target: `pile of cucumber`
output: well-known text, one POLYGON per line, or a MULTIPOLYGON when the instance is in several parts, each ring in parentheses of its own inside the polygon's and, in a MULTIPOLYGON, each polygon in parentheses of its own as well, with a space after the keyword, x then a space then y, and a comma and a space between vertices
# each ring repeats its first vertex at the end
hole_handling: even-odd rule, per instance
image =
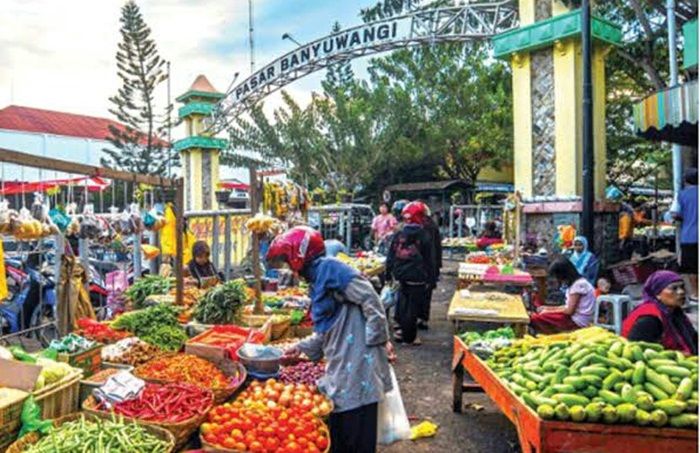
POLYGON ((677 428, 698 428, 698 360, 697 356, 687 357, 676 351, 667 351, 657 344, 642 342, 628 342, 618 336, 594 343, 574 343, 567 341, 555 341, 548 344, 530 344, 526 341, 496 351, 487 363, 509 388, 544 419, 570 420, 577 422, 594 422, 635 424, 641 426, 669 426, 677 428))

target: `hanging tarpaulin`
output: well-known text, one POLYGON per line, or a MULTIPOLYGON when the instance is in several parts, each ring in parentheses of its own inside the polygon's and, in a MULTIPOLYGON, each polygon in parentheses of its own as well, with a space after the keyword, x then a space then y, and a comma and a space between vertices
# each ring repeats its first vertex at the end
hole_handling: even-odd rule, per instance
POLYGON ((85 187, 91 192, 100 192, 111 186, 111 182, 102 178, 96 176, 94 177, 81 177, 66 179, 60 179, 32 182, 25 182, 9 181, 5 182, 0 190, 0 194, 5 195, 10 195, 26 193, 53 191, 57 188, 70 186, 85 187))

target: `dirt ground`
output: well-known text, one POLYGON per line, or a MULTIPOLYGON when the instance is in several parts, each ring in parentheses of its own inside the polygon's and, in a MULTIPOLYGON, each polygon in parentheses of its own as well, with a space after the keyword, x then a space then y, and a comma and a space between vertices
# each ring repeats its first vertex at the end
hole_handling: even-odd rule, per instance
POLYGON ((455 264, 445 261, 446 271, 433 296, 431 314, 430 329, 419 333, 422 342, 420 346, 397 346, 398 359, 395 368, 405 407, 412 425, 424 420, 429 420, 439 425, 437 435, 432 438, 397 443, 379 448, 382 453, 429 452, 471 452, 506 453, 519 451, 516 429, 485 394, 464 394, 464 413, 458 414, 452 412, 451 360, 452 356, 452 327, 446 318, 449 302, 455 291, 456 279, 454 274, 455 264), (469 404, 483 406, 481 410, 470 409, 469 404))

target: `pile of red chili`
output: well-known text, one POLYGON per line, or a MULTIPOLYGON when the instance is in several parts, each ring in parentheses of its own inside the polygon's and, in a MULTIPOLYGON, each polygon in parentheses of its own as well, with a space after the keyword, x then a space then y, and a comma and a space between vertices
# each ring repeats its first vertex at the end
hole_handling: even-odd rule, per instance
POLYGON ((199 357, 189 354, 177 354, 154 359, 139 367, 135 370, 135 374, 139 377, 145 379, 154 379, 169 382, 178 382, 191 384, 210 389, 220 389, 227 388, 230 384, 227 378, 215 365, 208 361, 199 357))
POLYGON ((110 344, 130 336, 131 334, 125 331, 117 331, 105 324, 89 318, 80 318, 77 322, 79 329, 76 333, 88 339, 106 344, 110 344))
MULTIPOLYGON (((115 404, 112 409, 115 413, 145 421, 165 423, 179 423, 204 414, 213 406, 213 394, 210 390, 187 384, 167 384, 163 385, 147 383, 140 395, 134 399, 115 404)), ((103 410, 109 410, 101 402, 96 409, 103 410)))

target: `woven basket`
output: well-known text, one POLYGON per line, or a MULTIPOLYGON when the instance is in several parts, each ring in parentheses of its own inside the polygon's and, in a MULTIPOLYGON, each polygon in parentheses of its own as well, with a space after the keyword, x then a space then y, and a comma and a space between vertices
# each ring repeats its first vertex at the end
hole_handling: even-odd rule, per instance
POLYGON ((270 315, 264 315, 244 314, 242 318, 242 323, 248 327, 262 327, 267 321, 270 317, 270 315))
MULTIPOLYGON (((246 453, 239 450, 235 450, 213 445, 205 441, 201 433, 199 437, 202 447, 203 451, 213 453, 246 453)), ((329 453, 331 446, 331 441, 329 429, 327 427, 324 423, 319 430, 323 432, 328 439, 328 445, 323 453, 329 453)))
POLYGON ((61 417, 72 413, 78 411, 79 405, 80 381, 82 378, 82 371, 78 370, 76 372, 67 376, 55 383, 32 393, 37 404, 41 409, 41 417, 44 419, 49 419, 61 417))
MULTIPOLYGON (((232 397, 241 387, 245 382, 247 378, 247 371, 243 365, 237 362, 229 361, 217 364, 217 367, 228 377, 238 376, 239 378, 237 384, 221 389, 217 388, 211 389, 214 395, 214 400, 215 404, 222 404, 232 397)), ((139 367, 134 370, 133 374, 137 377, 146 381, 159 384, 165 384, 175 382, 150 378, 143 376, 140 369, 142 367, 139 367)))
MULTIPOLYGON (((160 427, 152 426, 136 421, 137 424, 142 425, 147 432, 166 442, 168 446, 166 450, 169 453, 174 451, 175 441, 173 435, 168 431, 160 427)), ((5 453, 21 453, 29 446, 39 441, 40 437, 35 431, 24 436, 15 442, 7 449, 5 453)), ((58 428, 64 423, 78 419, 82 416, 85 416, 86 420, 93 420, 101 418, 91 414, 74 413, 53 420, 53 425, 58 428)))
POLYGON ((273 323, 271 329, 271 339, 276 340, 281 338, 285 336, 288 332, 291 324, 291 321, 288 316, 284 321, 273 323))
POLYGON ((21 424, 21 420, 20 418, 23 405, 29 394, 26 394, 19 399, 3 407, 0 407, 0 451, 4 451, 12 442, 14 442, 19 432, 21 424))
MULTIPOLYGON (((180 450, 188 441, 191 435, 196 431, 206 418, 208 413, 213 406, 213 401, 210 406, 206 408, 202 415, 193 417, 187 420, 177 423, 172 423, 158 422, 132 418, 124 416, 124 420, 131 421, 133 420, 140 424, 148 426, 153 426, 167 430, 173 435, 175 442, 175 450, 180 450)), ((88 414, 94 415, 106 419, 111 419, 113 413, 97 409, 97 401, 93 396, 89 396, 82 404, 82 410, 88 414)))

